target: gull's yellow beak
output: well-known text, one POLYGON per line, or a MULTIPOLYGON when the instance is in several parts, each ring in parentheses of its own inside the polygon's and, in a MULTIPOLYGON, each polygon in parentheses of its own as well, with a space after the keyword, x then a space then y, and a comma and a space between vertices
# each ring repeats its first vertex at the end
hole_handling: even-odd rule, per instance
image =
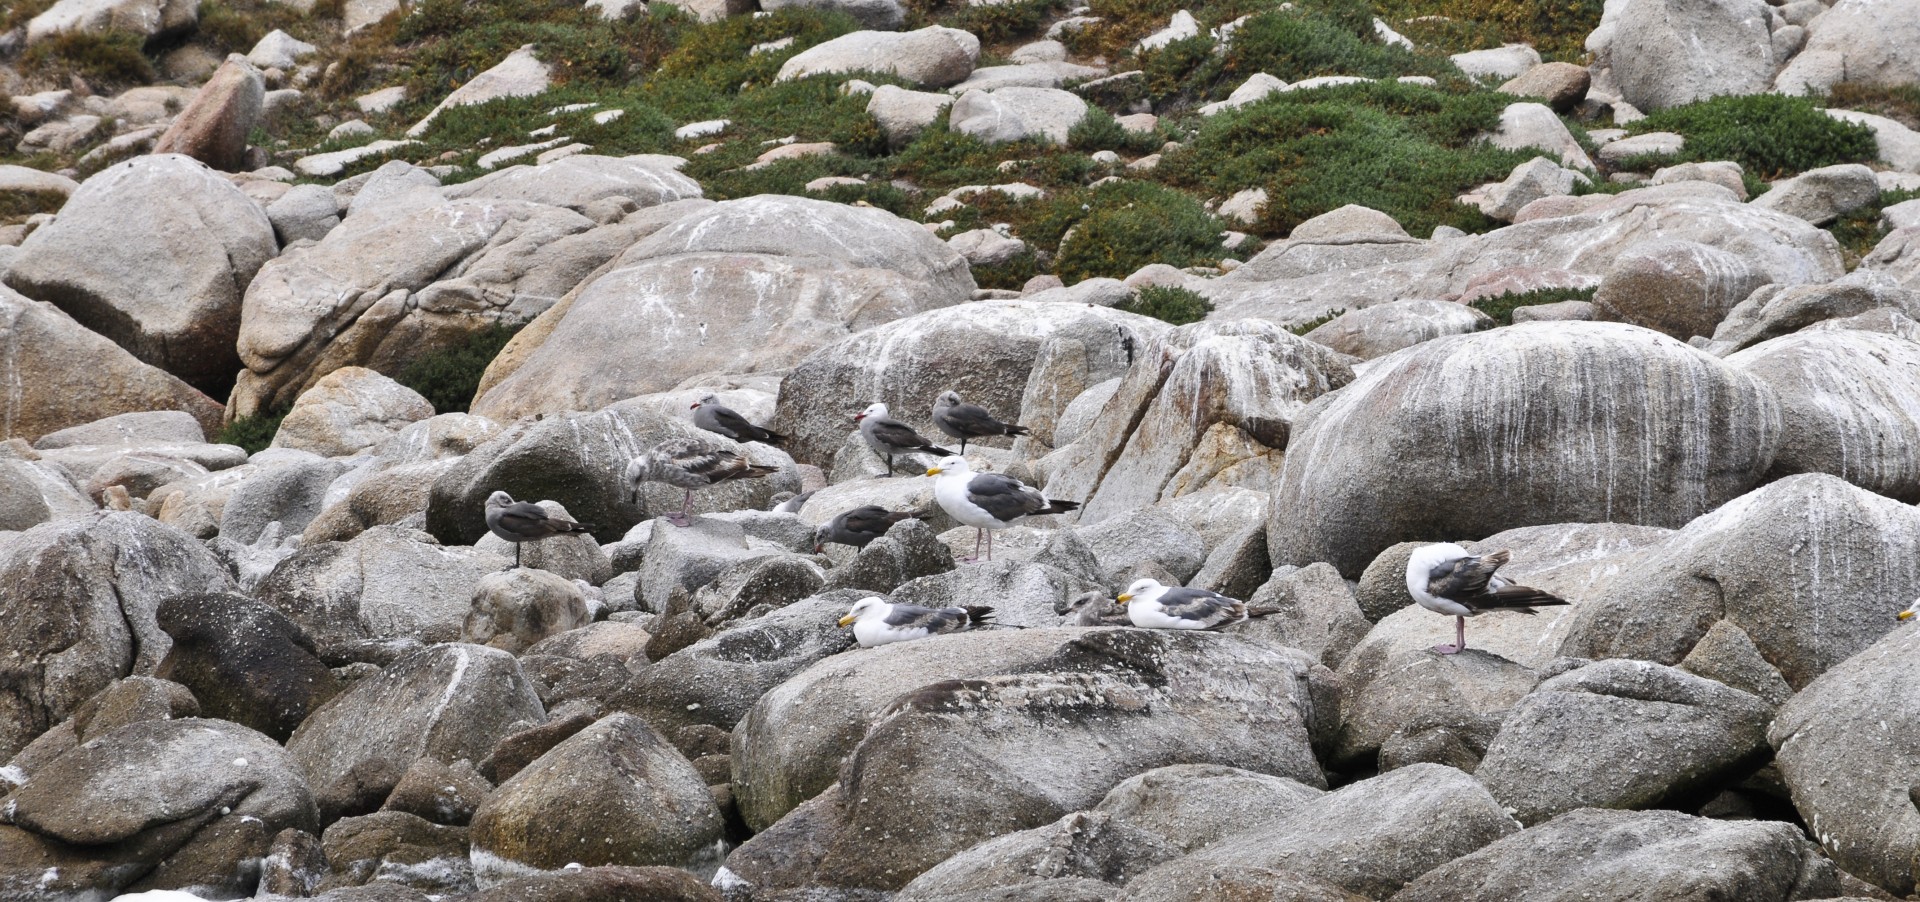
POLYGON ((838 626, 844 628, 854 623, 857 618, 852 614, 841 617, 838 621, 838 626))
POLYGON ((1131 600, 1133 596, 1130 594, 1122 594, 1116 597, 1116 601, 1121 604, 1125 604, 1131 600))
POLYGON ((940 467, 932 467, 925 470, 925 475, 932 476, 940 475, 943 471, 940 467))
POLYGON ((1897 619, 1904 622, 1915 617, 1915 610, 1909 609, 1900 612, 1896 615, 1897 619))

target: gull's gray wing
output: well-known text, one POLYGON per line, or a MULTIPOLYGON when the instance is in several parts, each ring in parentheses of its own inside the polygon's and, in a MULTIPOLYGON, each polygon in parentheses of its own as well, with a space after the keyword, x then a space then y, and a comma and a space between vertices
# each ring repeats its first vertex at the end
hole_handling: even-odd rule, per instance
POLYGON ((909 518, 910 514, 895 514, 877 505, 866 505, 848 511, 835 518, 836 524, 841 530, 865 541, 869 541, 885 534, 892 525, 902 519, 909 518))
POLYGON ((883 621, 886 625, 899 629, 923 628, 934 634, 953 632, 965 629, 970 623, 970 611, 958 607, 935 609, 910 604, 894 603, 891 611, 883 621))
POLYGON ((1207 590, 1190 588, 1174 587, 1163 592, 1158 600, 1164 612, 1170 616, 1203 623, 1209 628, 1244 619, 1244 603, 1207 590))
POLYGON ((984 409, 976 405, 962 403, 934 411, 936 423, 948 434, 958 437, 980 437, 1006 434, 1007 425, 996 420, 984 409))
POLYGON ((930 447, 931 443, 906 424, 894 419, 882 417, 869 417, 866 422, 871 423, 870 434, 877 442, 892 448, 913 450, 930 447))
POLYGON ((573 531, 579 525, 568 520, 548 515, 543 508, 530 502, 515 502, 498 509, 494 515, 489 517, 489 525, 520 539, 536 539, 573 531))
POLYGON ((1486 594, 1489 582, 1497 569, 1508 561, 1510 552, 1500 551, 1487 555, 1462 557, 1437 565, 1429 571, 1427 591, 1431 595, 1465 603, 1474 597, 1486 594))
POLYGON ((1011 477, 1002 474, 985 473, 975 475, 967 484, 967 498, 998 520, 1009 522, 1047 507, 1047 501, 1041 492, 1011 477))

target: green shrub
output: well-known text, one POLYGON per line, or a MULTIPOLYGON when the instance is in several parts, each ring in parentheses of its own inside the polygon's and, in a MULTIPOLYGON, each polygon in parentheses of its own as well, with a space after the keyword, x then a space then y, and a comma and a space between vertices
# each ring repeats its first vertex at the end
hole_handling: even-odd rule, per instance
POLYGON ((914 17, 916 23, 923 25, 936 23, 974 33, 985 44, 998 44, 1017 38, 1036 34, 1050 13, 1067 5, 1063 0, 1019 0, 977 5, 966 0, 955 0, 955 2, 934 4, 910 3, 910 10, 915 6, 925 11, 914 17))
POLYGON ((1268 12, 1248 19, 1235 31, 1224 56, 1224 75, 1235 84, 1260 71, 1290 82, 1326 75, 1351 75, 1379 79, 1418 74, 1436 77, 1458 76, 1457 71, 1444 59, 1419 54, 1399 46, 1382 43, 1373 33, 1372 17, 1364 2, 1330 2, 1306 6, 1301 10, 1268 12))
POLYGON ((1433 43, 1448 53, 1496 47, 1506 43, 1529 43, 1547 59, 1585 63, 1585 38, 1597 27, 1603 7, 1601 0, 1379 0, 1379 13, 1395 23, 1397 29, 1420 44, 1433 43))
POLYGON ((1454 197, 1476 185, 1501 179, 1532 154, 1498 149, 1473 140, 1476 135, 1495 126, 1505 101, 1493 92, 1454 93, 1390 81, 1275 95, 1254 104, 1208 118, 1188 146, 1167 154, 1155 175, 1171 184, 1224 197, 1251 186, 1265 189, 1269 198, 1255 230, 1266 235, 1283 235, 1303 221, 1351 202, 1390 214, 1412 234, 1425 234, 1442 224, 1480 233, 1498 225, 1476 210, 1455 203, 1454 197))
POLYGON ((1294 334, 1303 336, 1310 332, 1342 315, 1346 312, 1345 308, 1329 308, 1320 316, 1286 328, 1294 334))
POLYGON ((1850 259, 1849 267, 1868 254, 1889 232, 1881 224, 1881 215, 1884 207, 1920 197, 1920 191, 1890 191, 1881 193, 1876 202, 1843 215, 1825 227, 1836 239, 1850 259))
POLYGON ((1830 118, 1811 99, 1771 94, 1720 97, 1656 112, 1628 127, 1634 134, 1661 131, 1681 133, 1687 142, 1674 161, 1734 160, 1756 177, 1769 180, 1829 165, 1873 160, 1878 152, 1873 131, 1867 127, 1830 118))
POLYGON ((98 87, 148 83, 154 80, 155 72, 150 61, 143 52, 144 39, 139 35, 124 31, 92 32, 63 32, 32 45, 22 57, 22 70, 49 78, 56 78, 69 74, 78 74, 98 87))
POLYGON ((1503 294, 1497 297, 1480 299, 1469 305, 1493 318, 1501 326, 1513 325, 1512 312, 1519 307, 1533 306, 1573 300, 1592 301, 1596 288, 1548 288, 1528 292, 1503 294))
MULTIPOLYGON (((642 153, 660 153, 674 149, 673 122, 642 99, 638 90, 567 86, 534 96, 502 98, 475 105, 450 107, 441 112, 421 138, 428 147, 398 149, 408 159, 424 159, 449 150, 464 154, 465 169, 446 179, 450 182, 484 174, 470 164, 474 158, 498 147, 529 142, 527 132, 550 125, 558 126, 555 133, 593 146, 595 153, 615 156, 642 153), (611 109, 625 110, 622 115, 604 124, 594 122, 593 115, 611 109), (558 107, 581 103, 595 104, 590 108, 550 115, 558 107)), ((367 143, 373 136, 362 136, 340 146, 367 143)), ((320 149, 336 149, 333 142, 324 142, 320 149)), ((516 162, 532 162, 530 157, 516 162)))
MULTIPOLYGON (((1150 263, 1163 263, 1178 267, 1217 262, 1220 257, 1222 226, 1192 196, 1150 183, 1117 182, 1091 189, 1082 196, 1084 214, 1073 223, 1071 239, 1060 238, 1053 271, 1069 284, 1093 277, 1124 278, 1150 263)), ((1055 210, 1072 210, 1056 203, 1055 210)))
POLYGON ((214 439, 215 443, 239 446, 251 455, 269 447, 281 424, 290 410, 290 406, 283 406, 255 416, 239 417, 223 426, 214 439))
POLYGON ((734 17, 694 28, 659 64, 659 77, 692 79, 725 93, 738 92, 743 85, 763 86, 771 83, 786 60, 800 51, 859 29, 858 23, 846 14, 791 6, 768 15, 734 17), (784 50, 752 54, 752 47, 789 37, 795 40, 784 50))
POLYGON ((1920 130, 1920 85, 1911 84, 1897 85, 1872 85, 1844 83, 1833 87, 1825 102, 1828 108, 1862 111, 1891 118, 1911 129, 1920 130))
POLYGON ((1033 250, 1029 249, 1002 263, 972 266, 971 271, 977 286, 983 289, 999 289, 1018 290, 1023 288, 1026 282, 1042 272, 1038 257, 1033 250))
POLYGON ((1213 310, 1212 304, 1202 295, 1189 289, 1167 286, 1148 286, 1140 289, 1130 300, 1116 305, 1116 309, 1156 318, 1177 326, 1201 321, 1213 310))
POLYGON ((523 325, 507 326, 496 323, 469 336, 459 344, 422 355, 404 368, 397 381, 419 393, 430 402, 438 413, 467 412, 487 367, 523 325))

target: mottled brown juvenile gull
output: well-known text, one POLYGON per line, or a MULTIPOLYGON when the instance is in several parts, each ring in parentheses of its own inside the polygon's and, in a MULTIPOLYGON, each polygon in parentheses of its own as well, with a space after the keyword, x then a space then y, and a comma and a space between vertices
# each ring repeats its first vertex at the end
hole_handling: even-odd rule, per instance
POLYGON ((894 455, 915 451, 948 456, 952 452, 934 445, 904 423, 891 417, 886 403, 874 403, 855 416, 861 436, 872 450, 887 459, 889 477, 894 473, 894 455))
POLYGON ((1103 591, 1096 590, 1083 593, 1065 602, 1056 602, 1056 614, 1074 614, 1073 625, 1087 627, 1126 625, 1131 622, 1123 603, 1116 607, 1113 600, 1103 591))
POLYGON ((983 408, 965 402, 957 392, 947 391, 939 395, 933 407, 933 422, 940 431, 961 441, 960 453, 964 455, 970 438, 1006 435, 1026 435, 1029 431, 1027 427, 998 421, 983 408))
POLYGON ((1480 556, 1473 555, 1456 543, 1441 543, 1416 548, 1409 559, 1406 576, 1409 593, 1420 606, 1431 611, 1456 616, 1456 643, 1435 646, 1433 650, 1442 655, 1454 654, 1466 648, 1464 634, 1466 618, 1497 610, 1512 610, 1531 615, 1534 607, 1568 605, 1568 601, 1543 591, 1515 584, 1494 574, 1496 569, 1508 562, 1511 552, 1503 550, 1480 556))
POLYGON ((701 429, 719 434, 741 443, 754 442, 777 445, 785 441, 785 436, 752 424, 741 415, 720 403, 716 395, 708 393, 691 406, 694 424, 701 429))
POLYGON ((919 514, 912 512, 891 512, 878 505, 866 505, 843 512, 816 527, 814 551, 818 554, 826 543, 843 544, 862 548, 884 535, 891 526, 903 520, 918 518, 919 514))
POLYGON ((1246 603, 1205 589, 1166 586, 1151 578, 1140 578, 1115 599, 1125 606, 1128 617, 1134 626, 1158 629, 1215 630, 1249 619, 1246 603))
POLYGON ((536 503, 514 501, 506 491, 494 491, 485 502, 485 519, 489 530, 492 534, 513 544, 515 551, 514 569, 521 566, 521 544, 557 535, 588 533, 592 528, 567 519, 550 515, 536 503))
POLYGON ((686 489, 683 511, 665 516, 667 520, 679 527, 690 523, 691 491, 734 479, 759 478, 778 472, 778 468, 753 464, 737 452, 710 447, 696 439, 682 438, 661 442, 646 454, 629 462, 624 475, 630 487, 630 500, 637 502, 641 484, 650 481, 663 482, 686 489))
POLYGON ((1080 507, 1077 502, 1050 501, 1038 490, 1004 474, 973 473, 965 458, 956 455, 947 457, 926 472, 936 478, 935 497, 940 506, 961 523, 976 527, 976 554, 967 561, 979 559, 981 538, 986 538, 986 561, 991 558, 991 530, 1003 529, 1028 516, 1070 512, 1080 507))
POLYGON ((937 609, 902 603, 889 603, 877 596, 858 600, 838 622, 840 627, 853 626, 856 639, 863 648, 924 638, 931 635, 963 631, 993 618, 993 608, 985 606, 948 607, 937 609))

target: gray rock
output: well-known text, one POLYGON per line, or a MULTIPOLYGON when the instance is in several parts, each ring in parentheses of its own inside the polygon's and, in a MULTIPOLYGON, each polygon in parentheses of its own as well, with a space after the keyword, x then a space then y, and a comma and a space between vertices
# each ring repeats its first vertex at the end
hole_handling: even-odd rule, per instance
POLYGON ((405 811, 436 823, 463 827, 469 823, 474 812, 494 788, 468 761, 460 760, 448 765, 427 757, 414 761, 383 805, 383 810, 405 811))
POLYGON ((1233 634, 1264 644, 1294 648, 1311 655, 1330 668, 1335 668, 1367 633, 1370 625, 1354 601, 1351 591, 1332 566, 1321 563, 1302 568, 1288 568, 1283 572, 1278 571, 1246 599, 1250 611, 1256 615, 1250 622, 1228 628, 1233 634))
POLYGON ((312 795, 290 756, 266 736, 227 721, 193 719, 140 721, 102 735, 37 771, 30 782, 4 799, 11 826, 2 828, 0 888, 9 898, 34 899, 89 893, 191 888, 204 893, 234 897, 248 894, 257 878, 258 861, 281 828, 317 829, 319 822, 312 795))
MULTIPOLYGON (((1068 622, 1061 617, 1068 600, 1103 587, 1085 571, 1070 570, 1037 559, 1017 560, 1010 557, 978 563, 904 582, 888 596, 891 601, 931 607, 945 607, 980 603, 986 598, 995 609, 995 623, 1008 626, 1021 627, 1057 626, 1068 622)), ((1043 547, 1035 558, 1044 558, 1047 550, 1043 547)))
POLYGON ((464 644, 447 644, 426 648, 405 656, 377 674, 356 683, 308 717, 287 741, 287 749, 307 776, 323 816, 329 819, 376 809, 416 758, 428 757, 444 763, 480 760, 521 721, 538 724, 545 716, 540 703, 512 655, 499 650, 464 644))
POLYGON ((277 565, 255 592, 258 598, 298 622, 323 650, 359 640, 409 638, 424 642, 453 642, 460 634, 476 584, 486 574, 499 569, 499 559, 440 545, 425 533, 400 526, 376 526, 347 541, 306 546, 277 565))
POLYGON ((723 626, 750 614, 786 606, 814 594, 822 589, 825 581, 824 569, 814 559, 796 554, 776 554, 746 560, 732 565, 721 572, 708 584, 697 589, 692 600, 692 611, 710 625, 723 626))
POLYGON ((627 714, 612 714, 560 743, 499 787, 474 814, 471 836, 476 880, 484 885, 523 875, 529 870, 557 870, 575 862, 590 866, 605 864, 699 866, 716 853, 723 827, 721 813, 694 767, 640 718, 627 714))
POLYGON ((1847 213, 1875 202, 1880 194, 1878 182, 1872 169, 1862 164, 1842 164, 1809 170, 1791 178, 1774 183, 1770 190, 1751 201, 1751 205, 1799 217, 1817 225, 1829 223, 1847 213))
MULTIPOLYGON (((950 389, 1004 419, 1034 428, 1038 441, 1048 438, 1046 427, 1082 388, 1126 372, 1125 339, 1142 346, 1168 328, 1157 320, 1103 308, 1021 299, 970 303, 921 313, 876 326, 815 351, 799 362, 782 383, 779 404, 771 428, 791 436, 786 446, 798 459, 829 468, 854 426, 848 399, 887 402, 893 415, 929 436, 938 436, 928 418, 935 397, 950 389)), ((810 519, 821 495, 807 508, 810 519)))
POLYGON ((1208 897, 1215 873, 1236 874, 1246 887, 1287 893, 1277 898, 1340 898, 1321 891, 1314 895, 1288 891, 1290 883, 1316 879, 1363 898, 1384 899, 1433 868, 1520 831, 1520 827, 1470 775, 1441 765, 1419 764, 1353 784, 1309 801, 1284 817, 1231 836, 1193 854, 1159 866, 1130 883, 1122 899, 1155 902, 1208 897))
POLYGON ((958 95, 978 90, 991 90, 1008 87, 1019 87, 1052 89, 1061 88, 1071 81, 1084 82, 1107 75, 1107 70, 1100 67, 1079 65, 1063 61, 1043 61, 977 68, 963 80, 948 89, 951 93, 958 95))
POLYGON ((126 512, 104 512, 35 527, 0 545, 0 584, 7 585, 11 616, 0 620, 0 654, 10 661, 12 691, 0 695, 0 756, 9 757, 73 712, 74 707, 122 675, 154 673, 171 643, 155 620, 161 600, 177 593, 228 590, 233 584, 224 567, 194 538, 142 515, 126 512))
POLYGON ((1454 65, 1470 77, 1496 77, 1502 79, 1513 79, 1541 64, 1540 54, 1527 44, 1508 44, 1501 47, 1453 54, 1449 58, 1454 65))
POLYGON ((80 704, 65 721, 40 736, 11 758, 3 790, 9 791, 27 783, 41 769, 83 744, 135 723, 197 717, 202 713, 193 693, 181 684, 153 677, 131 676, 115 681, 80 704))
POLYGON ((283 70, 292 70, 299 60, 318 52, 317 47, 294 38, 282 30, 274 29, 260 39, 247 54, 248 61, 260 69, 278 68, 283 70))
POLYGON ((956 100, 949 112, 949 129, 975 137, 990 144, 1032 140, 1065 145, 1070 131, 1087 114, 1088 104, 1077 95, 1057 88, 1020 87, 1004 87, 999 89, 969 91, 956 100))
POLYGON ((506 423, 526 414, 598 409, 634 395, 669 390, 693 375, 784 369, 811 352, 860 331, 912 314, 967 301, 975 287, 963 258, 921 226, 879 210, 796 197, 768 195, 723 202, 677 220, 626 249, 607 271, 556 313, 544 337, 527 338, 509 370, 496 359, 472 411, 506 423), (633 347, 656 348, 659 353, 634 356, 633 347))
POLYGON ((393 902, 414 902, 424 894, 440 895, 469 892, 475 888, 468 856, 468 829, 436 824, 412 813, 391 810, 335 820, 321 836, 322 856, 331 870, 316 888, 323 891, 320 897, 388 902, 390 895, 359 895, 348 887, 364 892, 373 887, 393 887, 413 894, 400 896, 393 902))
POLYGON ((1497 218, 1511 221, 1516 213, 1529 202, 1540 197, 1571 194, 1576 183, 1587 183, 1587 176, 1574 170, 1594 171, 1593 162, 1553 109, 1544 104, 1525 102, 1510 104, 1503 110, 1497 128, 1487 135, 1487 142, 1496 147, 1517 151, 1536 150, 1545 151, 1547 166, 1527 163, 1527 172, 1517 168, 1506 181, 1507 188, 1486 211, 1497 218))
POLYGON ((1408 300, 1387 303, 1345 312, 1308 332, 1303 336, 1344 354, 1369 360, 1439 337, 1480 331, 1495 326, 1494 320, 1482 312, 1464 304, 1430 300, 1408 300))
POLYGON ((1752 374, 1770 386, 1780 401, 1787 429, 1770 471, 1774 476, 1813 472, 1828 473, 1880 494, 1907 502, 1920 501, 1920 344, 1893 335, 1850 331, 1811 331, 1774 338, 1727 357, 1728 364, 1752 374))
MULTIPOLYGON (((407 132, 408 138, 417 138, 425 133, 441 111, 451 107, 481 104, 495 99, 539 94, 548 89, 551 83, 551 68, 534 54, 534 45, 530 44, 518 48, 492 67, 476 76, 453 91, 407 132)), ((370 16, 369 23, 384 17, 382 13, 370 16)))
POLYGON ((1743 176, 1743 169, 1739 163, 1730 161, 1684 163, 1657 169, 1647 183, 1653 185, 1660 185, 1686 181, 1706 181, 1726 188, 1742 200, 1747 199, 1747 190, 1743 176))
POLYGON ((1765 760, 1769 705, 1753 695, 1675 669, 1642 661, 1600 661, 1546 680, 1512 708, 1474 774, 1515 817, 1529 826, 1580 807, 1636 809, 1672 805, 1739 781, 1765 760))
POLYGON ((1868 647, 1896 625, 1887 615, 1890 600, 1920 597, 1920 511, 1825 475, 1811 474, 1790 477, 1755 490, 1690 523, 1672 537, 1622 560, 1617 572, 1581 591, 1578 598, 1605 599, 1605 604, 1575 605, 1559 652, 1594 659, 1620 657, 1677 665, 1716 621, 1727 621, 1745 631, 1761 654, 1797 690, 1828 669, 1868 647))
POLYGON ((1803 53, 1832 53, 1838 55, 1847 81, 1888 86, 1920 82, 1920 65, 1906 49, 1920 38, 1920 29, 1903 5, 1884 6, 1862 0, 1841 0, 1807 24, 1808 40, 1803 53))
POLYGON ((247 161, 248 139, 263 115, 265 84, 262 73, 244 57, 232 53, 211 75, 153 145, 153 154, 181 154, 200 161, 217 170, 233 172, 251 169, 247 161))
POLYGON ((61 0, 26 22, 26 36, 28 43, 38 43, 62 34, 117 31, 130 32, 145 39, 191 30, 198 22, 199 5, 189 0, 161 0, 157 2, 135 2, 131 0, 61 0))
POLYGON ((1683 341, 1695 335, 1711 335, 1727 314, 1770 279, 1765 272, 1737 256, 1695 241, 1665 240, 1644 243, 1619 256, 1605 274, 1592 302, 1597 320, 1624 322, 1658 331, 1683 341))
POLYGON ((172 639, 172 647, 156 672, 190 689, 205 716, 234 721, 283 742, 310 713, 340 692, 340 684, 319 657, 316 647, 295 623, 277 611, 244 596, 232 594, 183 594, 170 597, 158 606, 156 623, 172 639))
POLYGON ((838 887, 897 888, 955 853, 994 836, 1045 824, 1094 804, 1124 777, 1167 764, 1225 762, 1318 785, 1323 778, 1308 746, 1320 715, 1312 665, 1301 655, 1271 651, 1227 637, 1125 629, 1060 629, 1007 634, 965 633, 869 649, 815 666, 764 697, 734 734, 735 791, 750 824, 771 810, 768 788, 787 795, 836 769, 818 754, 852 738, 857 742, 839 810, 795 812, 794 818, 836 818, 817 861, 774 862, 756 855, 755 839, 729 856, 728 869, 751 885, 777 888, 809 883, 838 887), (995 665, 976 678, 934 683, 948 668, 982 652, 990 642, 995 665), (899 664, 911 661, 915 690, 875 712, 868 710, 879 687, 899 682, 899 664), (913 798, 876 791, 877 779, 916 785, 913 798), (897 843, 898 853, 876 858, 868 850, 876 838, 897 843), (830 686, 836 700, 818 698, 830 686))
POLYGON ((587 625, 591 620, 585 596, 573 582, 545 570, 519 568, 482 576, 475 585, 471 609, 461 630, 460 641, 493 647, 517 654, 544 639, 587 625))
POLYGON ((949 93, 913 91, 893 85, 882 85, 874 89, 866 109, 887 136, 891 146, 902 147, 933 123, 953 103, 954 97, 949 93))
POLYGON ((1884 238, 1862 262, 1861 268, 1875 274, 1883 275, 1893 282, 1909 290, 1920 291, 1920 227, 1911 227, 1894 231, 1884 238))
POLYGON ((1347 358, 1267 321, 1208 321, 1178 328, 1139 347, 1140 365, 1131 367, 1092 425, 1073 443, 1042 459, 1037 469, 1050 475, 1045 486, 1052 497, 1083 502, 1079 522, 1095 523, 1214 485, 1244 485, 1267 491, 1282 465, 1280 450, 1290 446, 1294 420, 1313 399, 1352 380, 1347 358))
POLYGON ((724 631, 678 651, 643 669, 607 702, 609 707, 643 716, 651 724, 671 736, 686 727, 705 724, 731 731, 763 695, 813 664, 852 647, 852 632, 839 628, 836 621, 864 592, 841 590, 806 599, 767 614, 736 623, 724 631))
POLYGON ((35 440, 34 447, 40 451, 81 446, 169 444, 198 444, 207 441, 201 425, 191 414, 173 410, 157 410, 124 413, 51 432, 35 440))
POLYGON ((1771 86, 1775 67, 1766 6, 1759 0, 1719 0, 1698 4, 1681 4, 1666 0, 1626 0, 1613 22, 1614 36, 1608 52, 1614 81, 1625 100, 1640 110, 1655 111, 1720 95, 1763 93, 1771 86))
MULTIPOLYGON (((1883 308, 1894 308, 1910 316, 1920 314, 1920 283, 1904 288, 1885 272, 1863 265, 1862 269, 1826 284, 1790 286, 1768 285, 1752 293, 1728 314, 1704 348, 1723 356, 1826 320, 1852 316, 1883 308)), ((1897 232, 1886 240, 1892 242, 1897 232)))
POLYGON ((902 902, 938 902, 963 898, 999 888, 1030 886, 1038 882, 1077 878, 1119 885, 1162 861, 1179 856, 1180 850, 1160 836, 1140 829, 1107 812, 1096 810, 1069 814, 1054 823, 996 837, 947 859, 914 879, 895 898, 902 902))
POLYGON ((68 471, 56 464, 33 460, 0 459, 0 530, 23 531, 44 522, 82 516, 96 509, 96 505, 80 485, 76 484, 68 471))
POLYGON ((1152 834, 1183 854, 1193 852, 1264 822, 1282 819, 1312 800, 1324 795, 1324 790, 1290 779, 1221 765, 1203 764, 1178 764, 1147 771, 1117 784, 1093 810, 1111 815, 1115 821, 1152 834))
POLYGON ((1729 621, 1723 620, 1714 624, 1681 662, 1680 669, 1718 682, 1758 697, 1775 709, 1794 695, 1794 690, 1762 655, 1744 630, 1729 621))
POLYGON ((276 200, 266 206, 266 214, 281 245, 285 246, 301 240, 321 241, 341 221, 339 210, 332 191, 325 186, 315 185, 295 185, 276 200))
MULTIPOLYGON (((1812 832, 1826 854, 1847 871, 1896 895, 1912 894, 1919 878, 1908 850, 1920 831, 1920 822, 1909 814, 1911 786, 1920 773, 1897 726, 1911 721, 1911 702, 1905 694, 1886 691, 1910 679, 1920 661, 1920 631, 1909 625, 1899 628, 1851 658, 1836 665, 1783 706, 1768 732, 1779 770, 1800 815, 1817 828, 1812 832)), ((1898 603, 1890 595, 1879 616, 1898 603)))
POLYGON ((238 543, 251 545, 260 538, 270 523, 280 523, 284 533, 296 534, 304 530, 320 512, 328 486, 347 469, 342 463, 329 460, 310 460, 269 467, 246 479, 233 489, 222 509, 220 524, 221 534, 238 543))
POLYGON ((1186 522, 1148 507, 1129 517, 1112 519, 1079 530, 1080 536, 1093 552, 1106 582, 1115 585, 1125 584, 1137 566, 1146 561, 1158 563, 1183 584, 1197 573, 1204 562, 1205 549, 1201 535, 1186 522))
POLYGON ((242 292, 277 249, 271 224, 262 210, 229 181, 194 159, 173 154, 137 158, 111 167, 88 179, 66 204, 54 222, 33 232, 6 271, 5 282, 23 295, 55 304, 82 324, 117 343, 138 358, 206 391, 223 391, 237 368, 233 348, 241 326, 242 292))
POLYGON ((1528 324, 1488 333, 1433 340, 1368 371, 1345 390, 1316 402, 1302 413, 1275 495, 1267 530, 1274 565, 1331 561, 1345 574, 1358 575, 1380 551, 1401 540, 1489 534, 1517 526, 1591 520, 1673 526, 1733 498, 1758 482, 1779 442, 1781 423, 1777 402, 1758 380, 1674 341, 1628 325, 1594 324, 1528 324), (1700 451, 1647 464, 1637 449, 1642 442, 1700 451), (1449 494, 1500 499, 1506 503, 1434 508, 1425 499, 1449 494), (1473 392, 1451 385, 1456 361, 1474 359, 1473 392), (1632 379, 1596 375, 1617 370, 1633 373, 1632 379))
POLYGON ((684 869, 669 867, 606 866, 569 870, 556 874, 546 874, 509 880, 472 894, 468 902, 573 902, 577 900, 624 899, 643 899, 649 902, 721 902, 721 894, 684 869))
POLYGON ((926 524, 918 520, 906 520, 891 527, 887 534, 860 549, 847 561, 836 564, 826 575, 823 585, 825 589, 860 589, 867 593, 889 594, 903 584, 919 578, 949 571, 954 568, 954 555, 926 524))
POLYGON ((1564 62, 1549 62, 1532 66, 1499 86, 1497 90, 1503 93, 1523 97, 1537 97, 1545 99, 1552 109, 1563 112, 1569 111, 1587 96, 1591 80, 1589 70, 1585 66, 1564 62))
POLYGON ((1569 813, 1496 842, 1430 870, 1391 898, 1396 902, 1486 902, 1514 899, 1703 899, 1727 896, 1770 902, 1830 897, 1842 892, 1837 873, 1793 825, 1767 821, 1727 822, 1667 811, 1630 812, 1587 809, 1569 813))
MULTIPOLYGON (((451 186, 440 193, 450 200, 487 199, 530 202, 564 207, 587 215, 597 202, 624 197, 643 209, 701 197, 699 184, 676 170, 669 161, 676 158, 648 155, 620 158, 581 153, 534 165, 509 166, 468 182, 451 186)), ((689 212, 698 206, 687 205, 689 212)))
POLYGON ((739 524, 697 517, 689 527, 655 526, 644 555, 636 597, 647 610, 664 611, 671 593, 677 589, 690 593, 707 585, 733 566, 755 560, 785 554, 785 549, 770 542, 750 537, 739 524))
POLYGON ((940 26, 931 26, 910 32, 861 31, 836 37, 794 55, 784 63, 776 77, 777 82, 826 73, 882 72, 894 74, 920 87, 943 88, 961 81, 972 72, 979 55, 980 40, 969 32, 940 26))
POLYGON ((1685 146, 1685 139, 1681 134, 1670 132, 1647 132, 1611 141, 1601 146, 1597 154, 1601 162, 1617 166, 1631 165, 1643 157, 1671 156, 1679 153, 1685 146))

